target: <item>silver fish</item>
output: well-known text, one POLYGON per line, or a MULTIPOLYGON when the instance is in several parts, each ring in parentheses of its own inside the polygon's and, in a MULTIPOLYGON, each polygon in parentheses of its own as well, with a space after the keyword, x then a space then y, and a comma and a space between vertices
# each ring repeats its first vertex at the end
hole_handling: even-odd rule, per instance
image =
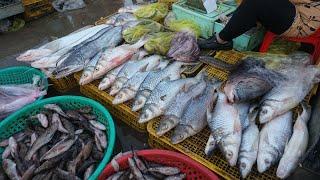
POLYGON ((46 115, 42 113, 40 113, 36 115, 36 117, 40 123, 44 128, 47 128, 48 126, 48 119, 46 115))
MULTIPOLYGON (((138 72, 123 85, 123 87, 118 93, 115 97, 112 103, 115 104, 119 104, 127 101, 134 98, 140 86, 144 80, 148 75, 151 72, 149 71, 145 72, 138 72)), ((168 61, 164 60, 166 61, 161 61, 158 67, 156 68, 160 70, 164 68, 168 65, 169 61, 168 61)))
POLYGON ((92 165, 88 167, 84 174, 84 180, 88 180, 92 173, 93 173, 94 169, 94 165, 92 165))
POLYGON ((8 159, 4 159, 2 162, 2 165, 4 170, 8 177, 12 180, 20 180, 21 178, 18 173, 17 170, 16 165, 12 160, 8 159))
POLYGON ((281 73, 286 75, 289 79, 287 81, 283 81, 266 94, 261 101, 261 109, 259 115, 259 119, 260 123, 265 123, 286 112, 297 106, 305 97, 310 91, 314 84, 320 82, 320 69, 314 66, 295 66, 286 68, 281 71, 281 73))
POLYGON ((154 167, 148 168, 147 172, 148 171, 151 172, 156 172, 164 175, 169 176, 175 175, 180 173, 180 169, 176 167, 162 166, 158 166, 160 167, 154 167))
POLYGON ((258 152, 259 136, 259 130, 255 123, 251 122, 249 126, 245 129, 242 135, 238 162, 239 160, 239 167, 242 178, 246 178, 247 176, 250 172, 254 163, 256 162, 258 152))
POLYGON ((59 114, 55 113, 53 113, 52 117, 52 121, 53 123, 57 123, 58 125, 58 131, 65 133, 69 133, 68 130, 67 130, 64 128, 59 116, 59 114))
POLYGON ((174 80, 176 80, 180 78, 180 74, 185 69, 181 68, 184 64, 185 63, 179 62, 175 62, 170 65, 165 68, 165 69, 153 72, 150 72, 146 78, 144 80, 138 90, 132 109, 132 111, 137 111, 141 109, 145 104, 147 99, 150 95, 152 91, 157 85, 160 82, 165 79, 174 80))
POLYGON ((105 149, 107 146, 107 139, 106 134, 102 131, 98 129, 95 129, 95 137, 99 140, 101 147, 105 149))
POLYGON ((128 163, 131 170, 134 176, 137 180, 143 180, 144 178, 142 173, 136 165, 133 159, 132 158, 128 158, 128 163))
MULTIPOLYGON (((25 133, 21 132, 14 134, 13 136, 18 142, 24 139, 26 135, 25 133)), ((0 147, 5 147, 9 145, 9 140, 7 139, 4 140, 0 142, 0 147)))
POLYGON ((125 64, 123 64, 119 66, 112 70, 107 74, 105 76, 101 81, 98 87, 99 90, 104 90, 109 88, 113 84, 116 79, 117 74, 118 74, 125 64))
POLYGON ((152 92, 146 102, 139 119, 138 122, 140 123, 144 123, 150 121, 150 120, 163 114, 172 101, 179 92, 187 92, 190 88, 192 86, 198 83, 203 76, 202 73, 200 75, 194 78, 188 78, 171 81, 164 81, 160 82, 152 92))
POLYGON ((93 127, 103 131, 106 130, 105 124, 104 126, 103 124, 99 122, 94 120, 91 120, 89 121, 90 123, 93 127))
POLYGON ((241 134, 242 136, 240 117, 238 108, 234 104, 230 104, 228 101, 227 96, 223 93, 219 91, 218 94, 218 98, 213 112, 209 110, 207 112, 207 118, 209 127, 211 130, 211 137, 207 143, 207 145, 204 152, 208 155, 215 149, 215 145, 218 145, 221 150, 231 166, 235 166, 238 158, 238 154, 240 146, 241 140, 241 134))
POLYGON ((45 107, 43 108, 54 111, 60 115, 64 117, 68 118, 68 116, 66 114, 58 105, 54 104, 47 104, 43 106, 45 107))
POLYGON ((201 81, 201 82, 193 86, 192 87, 188 92, 182 92, 177 95, 168 108, 165 112, 163 117, 161 120, 156 132, 158 136, 162 136, 173 128, 178 125, 179 122, 184 111, 191 99, 201 95, 205 89, 206 87, 206 83, 205 81, 201 81))
POLYGON ((220 83, 209 83, 206 88, 202 95, 199 96, 191 100, 189 104, 186 108, 178 125, 175 129, 171 138, 171 143, 176 144, 180 143, 181 142, 187 138, 196 134, 202 130, 207 124, 206 113, 207 109, 212 109, 217 97, 216 89, 220 86, 220 83))
POLYGON ((77 139, 77 137, 73 138, 67 138, 60 141, 56 144, 40 158, 40 161, 47 160, 57 156, 65 152, 70 149, 73 144, 74 144, 77 139))
POLYGON ((258 170, 261 174, 262 173, 269 169, 271 165, 273 165, 278 162, 283 154, 285 147, 285 146, 289 139, 292 133, 292 112, 290 111, 278 117, 277 117, 264 125, 260 133, 259 142, 259 147, 257 159, 257 164, 258 170))
POLYGON ((17 142, 14 137, 11 136, 9 139, 9 146, 11 154, 12 157, 16 157, 18 154, 18 146, 17 142))
POLYGON ((182 173, 175 175, 166 177, 166 178, 163 179, 165 180, 182 180, 186 178, 188 176, 186 174, 182 173))
POLYGON ((2 155, 2 159, 6 159, 10 156, 11 152, 11 150, 9 146, 7 146, 3 152, 2 155))
POLYGON ((100 58, 102 54, 102 51, 101 51, 97 53, 89 62, 85 67, 82 73, 82 75, 79 81, 79 85, 84 85, 89 83, 93 81, 94 80, 93 77, 93 73, 95 66, 100 58))
POLYGON ((250 104, 248 103, 237 103, 235 104, 239 112, 240 119, 241 125, 242 130, 245 130, 249 125, 250 124, 249 119, 248 117, 249 113, 250 104))
POLYGON ((302 105, 303 111, 301 115, 299 115, 294 125, 293 129, 293 133, 288 143, 285 148, 284 153, 281 159, 280 160, 277 170, 277 177, 281 178, 282 179, 287 178, 295 169, 297 167, 301 157, 303 156, 306 151, 308 143, 309 135, 307 125, 308 120, 310 119, 311 111, 311 107, 304 103, 302 103, 302 105))
POLYGON ((147 57, 141 60, 131 61, 130 61, 127 63, 125 65, 120 71, 110 91, 110 95, 113 96, 118 93, 123 86, 125 82, 129 79, 136 73, 140 71, 148 71, 152 70, 159 65, 160 61, 162 58, 161 56, 157 55, 152 55, 154 56, 147 57))

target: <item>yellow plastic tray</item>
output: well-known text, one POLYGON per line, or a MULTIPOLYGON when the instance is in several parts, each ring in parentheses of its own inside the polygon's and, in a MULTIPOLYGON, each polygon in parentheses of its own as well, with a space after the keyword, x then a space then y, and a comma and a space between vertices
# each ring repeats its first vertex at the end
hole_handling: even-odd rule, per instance
POLYGON ((49 78, 51 83, 52 84, 53 84, 54 89, 58 91, 59 92, 63 93, 68 91, 73 88, 77 86, 78 84, 74 77, 72 76, 74 75, 70 75, 68 76, 63 78, 57 79, 53 78, 49 78))

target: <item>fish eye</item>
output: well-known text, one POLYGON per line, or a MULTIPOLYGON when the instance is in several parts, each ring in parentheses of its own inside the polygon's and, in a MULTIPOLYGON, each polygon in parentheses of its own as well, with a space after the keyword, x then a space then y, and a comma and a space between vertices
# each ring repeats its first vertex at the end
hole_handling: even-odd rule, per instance
POLYGON ((267 159, 264 160, 267 165, 269 165, 271 162, 267 159))
POLYGON ((260 112, 263 114, 267 114, 268 111, 265 109, 260 112))
POLYGON ((231 158, 233 155, 234 154, 230 151, 229 150, 226 154, 227 158, 231 158))
POLYGON ((166 123, 165 125, 163 125, 162 129, 167 129, 168 127, 166 123))
POLYGON ((180 139, 183 139, 184 137, 181 133, 179 136, 180 139))
POLYGON ((245 169, 246 168, 246 164, 245 163, 241 163, 240 166, 241 169, 245 169))

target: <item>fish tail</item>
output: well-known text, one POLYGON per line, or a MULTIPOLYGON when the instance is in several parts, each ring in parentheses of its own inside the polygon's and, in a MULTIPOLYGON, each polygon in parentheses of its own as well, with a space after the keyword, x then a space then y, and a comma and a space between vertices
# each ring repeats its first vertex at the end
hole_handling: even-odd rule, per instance
POLYGON ((301 102, 301 105, 303 110, 301 114, 302 115, 299 115, 298 119, 300 119, 304 121, 306 123, 309 121, 311 112, 311 106, 309 105, 305 102, 301 102))

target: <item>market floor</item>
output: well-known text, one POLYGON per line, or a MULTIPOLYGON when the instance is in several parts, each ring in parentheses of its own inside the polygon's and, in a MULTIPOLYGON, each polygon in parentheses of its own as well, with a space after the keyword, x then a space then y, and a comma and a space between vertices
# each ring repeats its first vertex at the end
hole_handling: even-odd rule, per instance
MULTIPOLYGON (((69 12, 61 13, 56 12, 30 22, 27 22, 23 28, 17 32, 0 34, 0 68, 24 64, 15 60, 15 57, 22 52, 31 48, 39 46, 57 37, 63 36, 84 26, 93 24, 98 19, 116 12, 120 7, 124 5, 124 1, 120 0, 89 0, 86 8, 69 12)), ((115 120, 117 136, 116 145, 114 153, 130 150, 131 146, 136 149, 143 149, 147 147, 147 134, 139 133, 117 120, 115 120)), ((81 95, 78 87, 64 94, 75 95, 81 95)), ((52 96, 63 95, 50 88, 48 96, 52 96)))

